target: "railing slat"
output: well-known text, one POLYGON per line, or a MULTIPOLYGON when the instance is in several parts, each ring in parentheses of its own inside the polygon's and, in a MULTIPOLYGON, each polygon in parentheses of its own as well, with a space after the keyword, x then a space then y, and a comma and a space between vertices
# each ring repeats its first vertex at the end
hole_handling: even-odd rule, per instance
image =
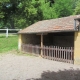
POLYGON ((66 55, 66 48, 64 46, 64 60, 66 63, 65 53, 66 55))
POLYGON ((55 54, 56 50, 55 45, 54 47, 54 59, 55 61, 55 56, 56 52, 55 54))
POLYGON ((66 46, 65 56, 66 64, 67 62, 67 48, 66 46))
POLYGON ((59 48, 60 50, 60 54, 59 52, 60 56, 60 62, 61 60, 61 47, 59 48))
POLYGON ((47 60, 48 58, 48 46, 46 47, 47 49, 47 60))
POLYGON ((58 62, 59 60, 59 56, 60 58, 59 53, 59 45, 57 51, 58 49, 58 62))
POLYGON ((51 60, 53 60, 53 46, 51 46, 51 60))

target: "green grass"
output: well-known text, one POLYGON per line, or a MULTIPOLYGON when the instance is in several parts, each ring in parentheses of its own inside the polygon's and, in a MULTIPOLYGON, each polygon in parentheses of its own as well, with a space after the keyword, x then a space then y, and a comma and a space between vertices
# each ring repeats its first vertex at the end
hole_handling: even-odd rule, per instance
POLYGON ((4 36, 0 36, 0 53, 9 51, 13 50, 17 50, 18 48, 18 36, 10 36, 7 38, 4 36))

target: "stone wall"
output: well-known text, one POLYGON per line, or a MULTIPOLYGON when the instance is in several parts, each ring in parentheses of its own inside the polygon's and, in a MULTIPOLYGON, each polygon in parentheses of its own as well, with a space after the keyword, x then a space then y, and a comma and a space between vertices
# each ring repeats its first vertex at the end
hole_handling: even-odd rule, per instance
POLYGON ((74 64, 80 64, 80 32, 75 32, 74 43, 74 64))

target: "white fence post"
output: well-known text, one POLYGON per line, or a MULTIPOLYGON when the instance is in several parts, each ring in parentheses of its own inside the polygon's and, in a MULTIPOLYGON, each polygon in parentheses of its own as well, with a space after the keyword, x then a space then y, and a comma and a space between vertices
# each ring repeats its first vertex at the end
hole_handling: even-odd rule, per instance
POLYGON ((8 27, 6 30, 6 39, 8 36, 8 27))

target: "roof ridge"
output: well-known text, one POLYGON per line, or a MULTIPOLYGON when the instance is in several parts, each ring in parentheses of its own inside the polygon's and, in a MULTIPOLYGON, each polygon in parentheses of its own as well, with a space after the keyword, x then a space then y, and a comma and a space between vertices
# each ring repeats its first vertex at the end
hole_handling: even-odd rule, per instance
POLYGON ((40 22, 52 20, 60 19, 73 17, 78 17, 76 18, 80 17, 80 14, 76 15, 72 15, 63 17, 50 19, 44 20, 39 21, 34 23, 34 24, 40 22))

